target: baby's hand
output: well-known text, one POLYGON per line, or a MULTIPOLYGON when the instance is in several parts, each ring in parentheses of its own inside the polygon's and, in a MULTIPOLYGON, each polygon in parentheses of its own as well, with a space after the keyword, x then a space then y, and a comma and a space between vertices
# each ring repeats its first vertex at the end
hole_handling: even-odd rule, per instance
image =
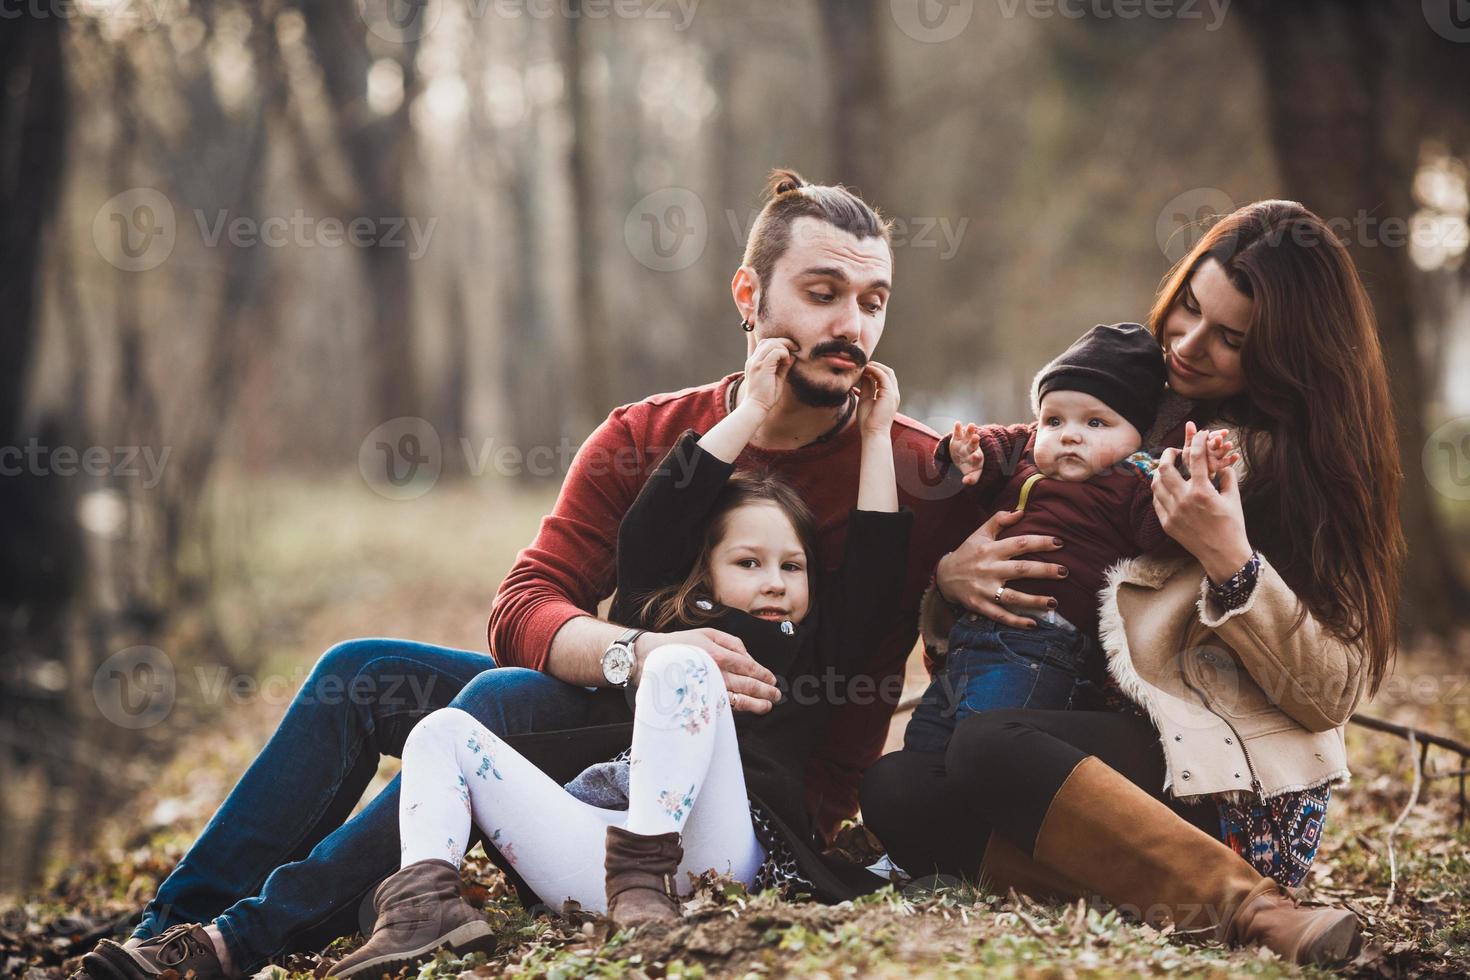
MULTIPOLYGON (((1215 430, 1207 433, 1206 439, 1208 475, 1210 479, 1216 478, 1220 471, 1230 466, 1241 458, 1235 450, 1228 430, 1215 430)), ((1193 439, 1196 429, 1193 422, 1187 422, 1186 427, 1186 446, 1193 439)))
POLYGON ((962 482, 967 485, 972 485, 979 481, 983 469, 984 457, 980 445, 980 427, 972 422, 963 426, 956 420, 951 438, 949 449, 951 461, 963 473, 962 482))

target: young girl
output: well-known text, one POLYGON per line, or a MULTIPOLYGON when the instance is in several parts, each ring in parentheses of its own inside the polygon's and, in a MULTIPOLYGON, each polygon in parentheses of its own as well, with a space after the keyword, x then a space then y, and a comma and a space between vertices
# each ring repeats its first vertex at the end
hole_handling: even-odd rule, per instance
POLYGON ((735 473, 733 464, 776 401, 796 352, 791 341, 768 339, 755 348, 745 369, 746 398, 704 436, 688 431, 654 470, 619 529, 615 618, 654 630, 716 628, 741 639, 750 655, 776 674, 783 697, 766 713, 733 715, 720 668, 701 648, 681 643, 634 651, 635 710, 629 758, 594 766, 564 788, 458 708, 435 711, 416 726, 404 747, 400 812, 401 868, 375 892, 376 922, 368 944, 330 971, 339 976, 390 974, 446 945, 458 953, 494 948, 490 927, 459 895, 459 868, 473 822, 541 900, 556 909, 569 899, 624 926, 678 918, 678 891, 689 891, 689 877, 712 868, 755 888, 771 886, 836 902, 885 883, 865 870, 824 858, 814 845, 803 785, 803 769, 834 703, 875 654, 880 624, 891 619, 901 591, 912 513, 898 508, 890 430, 900 397, 893 371, 870 362, 862 378, 856 415, 862 434, 861 475, 840 569, 827 580, 816 577, 812 516, 793 489, 776 478, 735 473))

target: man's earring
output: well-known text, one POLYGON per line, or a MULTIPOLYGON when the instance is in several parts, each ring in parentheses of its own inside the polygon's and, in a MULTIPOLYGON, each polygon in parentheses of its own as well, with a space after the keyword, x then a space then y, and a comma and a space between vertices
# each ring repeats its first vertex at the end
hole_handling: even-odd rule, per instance
POLYGON ((743 318, 740 325, 745 332, 752 332, 755 326, 750 322, 748 318, 743 318))

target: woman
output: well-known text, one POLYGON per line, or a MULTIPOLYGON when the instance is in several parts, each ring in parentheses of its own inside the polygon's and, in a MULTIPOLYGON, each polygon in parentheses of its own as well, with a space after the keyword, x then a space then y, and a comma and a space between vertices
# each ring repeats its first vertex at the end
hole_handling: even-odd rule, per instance
POLYGON ((664 645, 637 657, 638 629, 625 638, 623 671, 636 686, 632 739, 627 758, 590 767, 565 788, 462 710, 442 708, 418 723, 405 744, 400 809, 401 866, 375 892, 376 923, 367 944, 330 970, 343 978, 394 973, 446 946, 460 954, 494 948, 492 929, 459 895, 459 868, 474 824, 541 902, 559 909, 567 900, 625 926, 676 919, 691 877, 711 868, 749 885, 837 901, 881 887, 883 880, 857 867, 823 859, 814 846, 803 781, 804 767, 839 693, 832 682, 862 669, 871 660, 883 624, 900 603, 912 513, 899 508, 890 433, 900 394, 892 371, 872 361, 865 366, 856 418, 863 437, 859 482, 841 569, 828 579, 814 580, 816 524, 797 491, 774 477, 734 472, 734 462, 776 402, 796 353, 795 342, 771 338, 758 344, 746 367, 747 398, 702 436, 688 431, 655 469, 619 528, 615 618, 656 630, 715 628, 740 639, 755 658, 786 682, 782 698, 769 712, 736 717, 719 668, 704 650, 686 644, 664 645))
MULTIPOLYGON (((1311 865, 1332 787, 1348 777, 1342 729, 1365 691, 1374 692, 1391 664, 1403 541, 1396 510, 1400 475, 1388 386, 1370 303, 1347 251, 1315 214, 1292 202, 1267 201, 1245 206, 1218 222, 1166 279, 1149 321, 1166 354, 1172 413, 1163 411, 1153 434, 1172 428, 1156 475, 1155 506, 1164 528, 1194 560, 1126 562, 1114 569, 1102 594, 1101 632, 1108 675, 1091 711, 990 711, 964 720, 945 754, 895 752, 870 769, 862 789, 864 818, 900 865, 916 873, 940 870, 1047 897, 1099 895, 1152 923, 1211 929, 1222 942, 1265 945, 1295 962, 1337 962, 1356 954, 1358 921, 1346 910, 1298 908, 1280 889, 1298 883, 1311 865), (1204 432, 1195 423, 1234 428, 1243 463, 1214 486, 1203 476, 1204 432), (1173 465, 1182 457, 1194 475, 1186 479, 1173 465)), ((1034 573, 1034 567, 1006 565, 982 534, 957 576, 954 560, 942 564, 922 624, 936 654, 951 609, 939 592, 981 611, 1005 598, 1002 575, 1034 573)))

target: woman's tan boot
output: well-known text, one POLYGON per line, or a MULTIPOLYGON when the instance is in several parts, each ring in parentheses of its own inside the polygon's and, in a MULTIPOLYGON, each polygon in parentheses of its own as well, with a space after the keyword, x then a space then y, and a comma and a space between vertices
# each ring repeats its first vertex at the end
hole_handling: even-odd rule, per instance
POLYGON ((674 922, 681 916, 675 886, 675 875, 683 855, 680 834, 673 832, 656 835, 643 835, 630 832, 616 826, 608 826, 606 833, 606 894, 609 918, 620 927, 636 926, 654 922, 674 922))
POLYGON ((434 859, 411 863, 380 883, 374 894, 376 917, 373 932, 364 946, 320 973, 325 976, 377 978, 384 974, 394 975, 403 967, 428 959, 440 948, 447 948, 459 956, 474 952, 492 953, 497 946, 491 925, 461 897, 459 870, 448 861, 434 859))
POLYGON ((1086 889, 1031 857, 1007 838, 993 831, 987 843, 979 871, 979 884, 983 889, 1004 896, 1011 889, 1037 899, 1051 901, 1072 901, 1089 893, 1086 889))
POLYGON ((1038 862, 1155 926, 1171 922, 1181 931, 1209 929, 1227 945, 1261 945, 1298 964, 1340 965, 1356 956, 1361 940, 1357 918, 1347 909, 1301 907, 1271 879, 1263 877, 1229 847, 1184 820, 1096 757, 1088 757, 1076 766, 1053 799, 1037 834, 1033 856, 1038 862))

